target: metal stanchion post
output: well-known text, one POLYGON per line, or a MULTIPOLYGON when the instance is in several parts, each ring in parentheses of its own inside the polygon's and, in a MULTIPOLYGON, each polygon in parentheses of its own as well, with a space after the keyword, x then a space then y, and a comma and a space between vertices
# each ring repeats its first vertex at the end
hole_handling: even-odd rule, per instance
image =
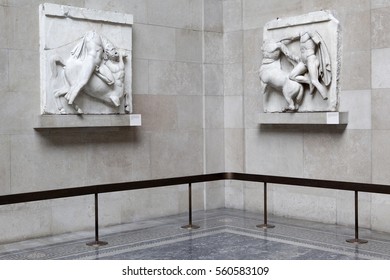
POLYGON ((264 223, 262 224, 256 225, 256 227, 264 229, 272 228, 276 227, 274 225, 268 224, 267 217, 268 216, 267 209, 267 184, 268 183, 264 182, 264 223))
POLYGON ((359 239, 359 232, 358 209, 358 191, 355 191, 355 238, 353 239, 349 239, 345 241, 349 243, 359 244, 363 244, 368 242, 367 240, 359 239))
POLYGON ((95 193, 94 197, 95 199, 95 241, 89 242, 85 244, 89 246, 93 246, 97 247, 100 246, 107 245, 108 243, 104 241, 100 241, 99 238, 99 223, 98 218, 99 220, 98 209, 98 193, 95 193))
POLYGON ((190 182, 189 185, 188 189, 189 199, 189 221, 188 225, 183 226, 180 228, 189 229, 197 229, 201 228, 197 225, 193 225, 192 222, 192 187, 190 182))

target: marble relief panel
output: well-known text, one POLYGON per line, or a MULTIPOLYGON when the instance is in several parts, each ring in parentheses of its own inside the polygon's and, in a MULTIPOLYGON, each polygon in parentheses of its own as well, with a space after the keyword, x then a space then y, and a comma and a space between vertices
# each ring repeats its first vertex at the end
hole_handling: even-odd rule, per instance
POLYGON ((259 70, 259 77, 262 83, 262 91, 264 98, 264 112, 308 112, 337 111, 339 102, 340 44, 340 33, 339 22, 329 12, 321 11, 294 17, 284 18, 278 18, 265 24, 262 47, 262 63, 259 70))
POLYGON ((41 114, 122 114, 131 113, 132 109, 131 91, 132 71, 132 32, 133 16, 128 14, 110 12, 52 4, 41 4, 40 9, 40 40, 41 86, 41 114))

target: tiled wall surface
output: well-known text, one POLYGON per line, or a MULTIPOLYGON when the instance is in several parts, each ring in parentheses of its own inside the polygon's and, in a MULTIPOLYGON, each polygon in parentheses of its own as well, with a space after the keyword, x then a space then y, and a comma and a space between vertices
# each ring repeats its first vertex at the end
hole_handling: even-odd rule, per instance
MULTIPOLYGON (((205 169, 223 171, 223 150, 216 149, 223 146, 223 98, 218 98, 218 86, 214 81, 223 81, 222 40, 222 21, 210 16, 204 33, 203 24, 204 6, 202 0, 124 0, 100 1, 80 0, 55 0, 49 2, 90 8, 134 14, 133 37, 133 97, 134 113, 142 114, 143 127, 123 129, 54 130, 37 132, 33 128, 35 119, 40 111, 38 5, 46 1, 0 0, 0 94, 2 101, 0 113, 0 194, 5 194, 98 184, 197 174, 203 173, 205 169), (221 108, 205 119, 205 103, 221 108), (206 65, 204 61, 206 52, 211 62, 206 65), (211 79, 204 82, 205 71, 212 72, 206 76, 211 79), (210 98, 205 102, 205 91, 210 98), (206 138, 211 143, 206 146, 206 138), (211 152, 205 157, 206 150, 211 152)), ((8 226, 1 228, 0 242, 89 228, 93 227, 93 197, 84 197, 77 199, 65 199, 0 207, 0 224, 8 226)), ((185 212, 187 208, 187 186, 179 186, 158 190, 151 190, 109 194, 100 196, 102 226, 185 212)), ((211 197, 223 197, 207 203, 207 208, 224 207, 223 186, 216 185, 207 190, 211 197)), ((194 184, 194 209, 203 209, 206 201, 203 184, 194 184)), ((223 11, 211 0, 207 12, 223 11)))
MULTIPOLYGON (((243 115, 245 120, 245 171, 251 173, 261 173, 301 177, 386 184, 390 184, 389 167, 390 150, 388 148, 389 132, 387 108, 390 101, 387 97, 390 87, 388 76, 390 72, 389 64, 390 54, 390 1, 373 0, 343 1, 319 1, 315 0, 303 1, 268 1, 242 0, 243 35, 244 103, 243 115), (342 53, 340 87, 340 111, 349 111, 349 123, 345 129, 339 129, 319 127, 268 127, 258 126, 252 117, 262 107, 262 101, 259 97, 260 84, 255 71, 261 62, 260 48, 264 23, 277 17, 284 17, 308 13, 316 10, 330 10, 340 22, 342 33, 342 53)), ((327 222, 351 225, 353 221, 353 192, 319 190, 270 185, 270 210, 275 214, 290 217, 304 218, 327 222)), ((383 195, 360 194, 360 225, 378 230, 390 231, 390 222, 388 218, 390 197, 383 195)), ((244 189, 245 210, 255 210, 262 208, 254 202, 253 197, 262 198, 262 191, 249 183, 244 189)))
MULTIPOLYGON (((390 100, 389 68, 390 50, 390 1, 380 0, 278 0, 272 1, 240 0, 54 0, 49 2, 133 14, 133 99, 134 113, 142 114, 143 124, 141 128, 119 129, 58 130, 39 132, 32 129, 35 117, 39 114, 39 45, 38 6, 42 0, 0 0, 0 94, 2 102, 0 113, 0 194, 4 194, 96 184, 226 171, 231 171, 390 184, 390 149, 388 143, 390 135, 390 119, 388 115, 390 100), (262 109, 262 99, 257 71, 260 65, 263 25, 274 18, 298 15, 322 9, 331 10, 340 22, 342 30, 342 48, 340 110, 349 111, 349 123, 346 129, 319 127, 264 127, 257 124, 257 115, 262 109)), ((1 231, 0 242, 89 228, 93 226, 93 202, 91 196, 0 207, 1 231)), ((274 214, 350 225, 353 221, 353 193, 270 185, 269 210, 274 214)), ((187 205, 186 185, 157 190, 147 190, 101 195, 102 226, 185 212, 187 205)), ((196 209, 228 207, 262 212, 262 187, 257 184, 226 181, 194 185, 194 203, 196 209)), ((361 226, 390 232, 390 196, 361 194, 361 226)))

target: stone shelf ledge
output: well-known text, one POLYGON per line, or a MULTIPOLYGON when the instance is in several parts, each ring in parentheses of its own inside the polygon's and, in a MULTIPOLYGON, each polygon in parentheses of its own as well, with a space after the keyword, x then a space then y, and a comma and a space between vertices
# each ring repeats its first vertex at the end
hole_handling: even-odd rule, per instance
POLYGON ((299 125, 306 125, 304 124, 313 125, 348 125, 348 112, 310 112, 308 113, 260 113, 259 120, 260 124, 277 124, 286 125, 290 124, 299 125))
POLYGON ((35 124, 34 129, 43 129, 66 128, 73 128, 114 127, 124 127, 141 126, 141 114, 129 114, 127 115, 42 115, 37 117, 35 124))

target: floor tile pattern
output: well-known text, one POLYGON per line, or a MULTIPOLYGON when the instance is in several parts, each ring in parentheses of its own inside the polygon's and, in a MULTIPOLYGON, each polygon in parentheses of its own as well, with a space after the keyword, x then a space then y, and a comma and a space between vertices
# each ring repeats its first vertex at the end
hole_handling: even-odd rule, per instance
POLYGON ((93 239, 93 232, 84 232, 0 245, 0 259, 70 259, 74 260, 83 259, 102 259, 121 260, 142 259, 182 259, 186 260, 197 259, 239 259, 300 260, 313 259, 328 260, 337 259, 341 260, 356 259, 390 259, 390 234, 380 233, 363 229, 359 230, 361 238, 367 239, 369 243, 360 245, 348 244, 345 240, 353 237, 354 229, 345 227, 278 217, 269 217, 270 223, 274 224, 276 228, 264 230, 258 228, 254 225, 261 223, 261 215, 238 210, 224 209, 195 212, 193 216, 194 223, 201 227, 196 230, 187 230, 179 227, 186 224, 187 215, 179 215, 101 229, 100 239, 109 242, 106 246, 94 247, 84 245, 93 239))

